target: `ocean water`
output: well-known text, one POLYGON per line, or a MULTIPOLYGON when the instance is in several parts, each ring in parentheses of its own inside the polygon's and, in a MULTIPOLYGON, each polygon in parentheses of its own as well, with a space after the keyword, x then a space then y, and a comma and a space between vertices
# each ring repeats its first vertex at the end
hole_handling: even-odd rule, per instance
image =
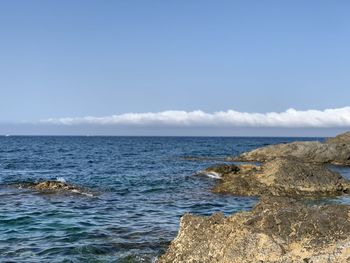
MULTIPOLYGON (((179 137, 16 137, 0 137, 0 262, 153 262, 167 247, 178 231, 180 217, 187 212, 202 215, 209 215, 218 211, 230 214, 251 208, 256 202, 256 198, 230 196, 213 194, 210 190, 216 179, 197 175, 202 168, 222 162, 213 159, 189 160, 183 157, 223 157, 236 155, 242 152, 266 145, 297 140, 310 140, 310 138, 297 138, 179 137), (48 179, 61 180, 86 188, 93 195, 71 194, 43 194, 32 190, 15 188, 15 183, 32 182, 48 179)), ((346 168, 334 168, 348 176, 350 171, 346 168)), ((346 198, 339 201, 346 202, 346 198)))

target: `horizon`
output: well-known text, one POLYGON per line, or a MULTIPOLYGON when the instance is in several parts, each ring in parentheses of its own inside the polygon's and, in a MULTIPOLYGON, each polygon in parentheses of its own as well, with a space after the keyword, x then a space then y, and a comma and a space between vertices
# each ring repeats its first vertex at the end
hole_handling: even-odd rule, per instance
POLYGON ((111 127, 112 131, 108 133, 105 129, 94 133, 93 131, 87 132, 87 129, 81 128, 85 131, 77 131, 73 132, 69 130, 61 130, 57 133, 55 128, 50 131, 47 127, 45 133, 40 132, 41 129, 36 127, 29 129, 17 129, 23 131, 14 133, 8 132, 0 132, 0 136, 4 137, 9 136, 13 137, 18 136, 40 136, 85 137, 248 137, 265 138, 270 137, 281 138, 285 137, 296 138, 323 138, 332 137, 350 131, 350 129, 342 128, 314 129, 278 129, 274 128, 270 129, 258 129, 258 133, 256 128, 240 128, 235 130, 218 128, 213 131, 200 129, 178 129, 174 131, 171 129, 162 130, 156 129, 143 129, 139 131, 132 129, 125 129, 120 130, 116 133, 115 127, 111 127))
POLYGON ((20 135, 0 134, 0 137, 133 137, 140 138, 144 137, 157 138, 163 138, 161 137, 168 138, 221 138, 332 138, 330 137, 323 137, 315 136, 317 137, 309 136, 248 136, 229 136, 231 135, 224 136, 212 135, 214 136, 207 135, 209 136, 201 135, 197 136, 185 135, 39 135, 41 134, 33 135, 20 135))

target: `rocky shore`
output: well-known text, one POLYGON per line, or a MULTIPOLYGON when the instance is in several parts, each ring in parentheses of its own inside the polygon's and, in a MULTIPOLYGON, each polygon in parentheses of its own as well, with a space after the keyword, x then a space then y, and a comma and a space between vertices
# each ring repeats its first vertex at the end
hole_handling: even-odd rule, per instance
POLYGON ((308 206, 299 201, 281 197, 264 197, 252 211, 239 213, 226 217, 222 214, 215 214, 209 217, 197 216, 186 214, 181 219, 179 233, 165 254, 159 258, 158 263, 175 262, 185 262, 192 263, 196 262, 209 263, 217 262, 232 263, 242 263, 246 262, 255 263, 264 263, 321 262, 332 262, 336 263, 349 262, 350 258, 350 207, 339 205, 308 206))
POLYGON ((220 179, 214 188, 213 192, 244 196, 261 196, 260 202, 250 212, 242 212, 226 217, 220 213, 207 217, 185 214, 181 219, 179 233, 166 252, 158 259, 157 263, 172 262, 186 262, 263 263, 327 263, 332 262, 337 263, 350 262, 350 206, 332 204, 322 205, 304 201, 305 199, 335 196, 350 193, 350 182, 336 172, 329 170, 324 164, 350 165, 350 131, 323 142, 297 142, 263 147, 230 159, 237 161, 262 162, 261 164, 223 164, 207 168, 204 172, 213 174, 220 179))

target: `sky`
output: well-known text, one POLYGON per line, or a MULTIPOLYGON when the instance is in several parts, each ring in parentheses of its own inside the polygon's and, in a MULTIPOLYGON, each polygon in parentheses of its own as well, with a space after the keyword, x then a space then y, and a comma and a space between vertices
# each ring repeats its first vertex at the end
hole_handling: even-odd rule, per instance
POLYGON ((350 51, 350 1, 297 0, 275 1, 270 0, 230 1, 183 0, 175 1, 153 0, 146 1, 70 0, 50 1, 1 0, 0 5, 0 134, 115 135, 187 135, 266 136, 270 135, 325 136, 350 129, 350 51))

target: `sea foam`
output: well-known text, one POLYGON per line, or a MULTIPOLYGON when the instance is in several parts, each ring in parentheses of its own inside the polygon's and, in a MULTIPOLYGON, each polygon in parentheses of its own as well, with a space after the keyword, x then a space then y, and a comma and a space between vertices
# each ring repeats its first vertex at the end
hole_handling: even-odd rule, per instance
POLYGON ((66 183, 66 182, 65 178, 61 177, 57 177, 56 180, 57 181, 62 183, 66 183))
POLYGON ((206 171, 200 171, 199 174, 204 175, 210 178, 217 179, 222 179, 221 175, 219 173, 211 171, 210 172, 206 171))

